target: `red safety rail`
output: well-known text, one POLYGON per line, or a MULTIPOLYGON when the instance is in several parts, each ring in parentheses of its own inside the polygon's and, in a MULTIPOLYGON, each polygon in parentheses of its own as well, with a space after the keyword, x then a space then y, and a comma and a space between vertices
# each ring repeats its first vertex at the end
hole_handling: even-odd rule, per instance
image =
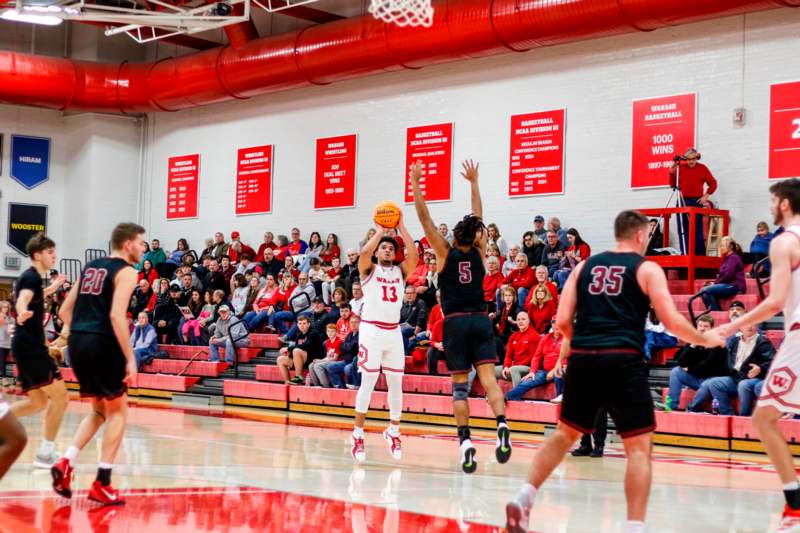
POLYGON ((670 217, 685 214, 689 214, 689 224, 688 255, 668 256, 648 256, 649 259, 659 264, 662 268, 687 269, 688 287, 693 287, 696 276, 696 268, 718 269, 721 263, 721 258, 717 257, 695 255, 696 227, 696 215, 711 216, 720 216, 723 220, 722 236, 728 235, 730 222, 729 211, 694 207, 685 207, 683 208, 670 208, 638 209, 644 216, 661 218, 663 222, 662 230, 664 238, 663 247, 670 247, 670 217))

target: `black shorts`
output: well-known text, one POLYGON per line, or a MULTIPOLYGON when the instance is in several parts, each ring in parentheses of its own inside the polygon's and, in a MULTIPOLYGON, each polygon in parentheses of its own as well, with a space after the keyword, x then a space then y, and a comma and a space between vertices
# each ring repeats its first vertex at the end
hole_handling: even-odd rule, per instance
POLYGON ((73 369, 80 385, 80 397, 91 397, 110 400, 118 397, 127 392, 127 385, 123 382, 126 372, 126 358, 114 336, 89 333, 73 332, 70 336, 68 342, 69 354, 73 369))
POLYGON ((49 385, 55 381, 62 379, 57 363, 49 354, 46 346, 32 346, 19 343, 15 343, 12 350, 17 365, 18 377, 23 392, 25 392, 43 387, 49 385))
POLYGON ((445 359, 448 370, 451 374, 461 374, 470 372, 472 366, 490 363, 494 364, 498 361, 493 329, 490 319, 485 313, 455 313, 445 317, 442 330, 445 359))
POLYGON ((605 407, 614 421, 618 432, 623 438, 630 437, 649 432, 655 429, 654 408, 649 386, 646 365, 641 354, 634 350, 620 349, 586 350, 576 349, 571 352, 568 360, 560 416, 560 421, 567 425, 584 433, 590 433, 594 431, 596 414, 601 407, 605 407))

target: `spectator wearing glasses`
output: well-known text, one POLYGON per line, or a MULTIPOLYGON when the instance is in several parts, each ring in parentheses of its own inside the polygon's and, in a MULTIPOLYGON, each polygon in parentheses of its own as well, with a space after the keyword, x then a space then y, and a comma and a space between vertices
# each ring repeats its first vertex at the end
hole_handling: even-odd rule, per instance
POLYGON ((510 245, 509 248, 508 255, 505 260, 501 265, 501 271, 504 277, 508 276, 512 271, 519 267, 516 262, 516 257, 520 254, 521 250, 521 246, 515 243, 510 245))
POLYGON ((532 266, 539 264, 544 246, 544 243, 537 237, 533 231, 528 231, 523 234, 523 239, 521 251, 528 257, 528 264, 532 266))
POLYGON ((308 248, 308 244, 300 238, 300 231, 297 227, 291 229, 291 242, 288 243, 286 250, 286 254, 292 256, 305 254, 308 248))
POLYGON ((283 267, 283 263, 275 257, 274 250, 270 247, 266 247, 260 256, 262 260, 260 264, 262 275, 267 276, 269 273, 277 279, 278 278, 283 267))
POLYGON ((567 232, 561 225, 560 219, 557 217, 551 217, 548 222, 548 231, 554 231, 557 235, 559 240, 565 249, 570 245, 569 241, 567 237, 567 232))
MULTIPOLYGON (((517 253, 514 260, 516 268, 509 273, 505 278, 503 282, 503 287, 511 287, 517 291, 517 302, 526 302, 530 290, 534 285, 536 281, 534 271, 528 266, 527 257, 524 253, 517 253)), ((501 305, 498 300, 498 307, 501 305)))
POLYGON ((558 233, 552 230, 548 230, 547 235, 547 242, 542 252, 539 264, 548 268, 548 277, 552 278, 554 274, 558 269, 562 258, 565 256, 566 248, 559 239, 558 233))

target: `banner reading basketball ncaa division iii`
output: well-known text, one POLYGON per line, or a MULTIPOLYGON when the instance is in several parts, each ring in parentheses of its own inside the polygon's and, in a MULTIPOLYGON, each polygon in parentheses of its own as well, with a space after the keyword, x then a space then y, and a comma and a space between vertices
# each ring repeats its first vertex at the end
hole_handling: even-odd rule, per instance
POLYGON ((669 169, 675 156, 681 154, 687 149, 695 146, 696 104, 696 94, 687 94, 638 100, 633 102, 631 189, 669 186, 669 169))

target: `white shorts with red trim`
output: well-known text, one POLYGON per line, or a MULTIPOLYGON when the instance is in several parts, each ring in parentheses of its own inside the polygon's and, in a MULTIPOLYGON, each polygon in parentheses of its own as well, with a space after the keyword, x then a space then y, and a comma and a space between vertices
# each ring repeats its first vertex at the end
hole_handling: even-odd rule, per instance
POLYGON ((359 330, 359 344, 358 367, 361 372, 389 372, 404 373, 405 357, 403 341, 399 326, 389 328, 375 325, 362 321, 359 330))
POLYGON ((782 412, 800 413, 800 329, 787 333, 779 350, 772 362, 770 369, 765 380, 761 395, 758 400, 758 406, 772 406, 782 412))

